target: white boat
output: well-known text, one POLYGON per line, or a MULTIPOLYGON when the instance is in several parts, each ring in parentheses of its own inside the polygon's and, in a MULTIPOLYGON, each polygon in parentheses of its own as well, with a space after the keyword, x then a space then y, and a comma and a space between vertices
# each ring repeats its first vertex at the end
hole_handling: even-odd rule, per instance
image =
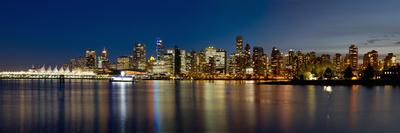
POLYGON ((112 77, 111 77, 110 81, 113 82, 133 82, 133 80, 134 82, 133 77, 129 76, 114 76, 112 77))
POLYGON ((122 71, 121 74, 122 75, 116 76, 112 76, 110 80, 110 82, 133 82, 134 80, 133 76, 126 76, 126 73, 122 71))

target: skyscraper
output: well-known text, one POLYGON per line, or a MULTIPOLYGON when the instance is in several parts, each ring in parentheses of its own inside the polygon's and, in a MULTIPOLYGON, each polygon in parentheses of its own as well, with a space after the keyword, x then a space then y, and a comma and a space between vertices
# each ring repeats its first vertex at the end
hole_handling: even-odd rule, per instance
POLYGON ((245 72, 245 66, 246 64, 243 49, 243 37, 239 35, 239 36, 236 37, 235 42, 235 52, 234 52, 230 55, 229 64, 229 72, 230 74, 242 76, 245 72))
POLYGON ((328 54, 322 54, 321 57, 321 62, 326 64, 327 63, 331 63, 330 59, 330 55, 328 54))
POLYGON ((108 58, 108 52, 106 48, 102 48, 104 49, 102 50, 99 57, 98 58, 98 63, 97 67, 101 69, 104 68, 109 68, 110 66, 110 62, 108 58))
POLYGON ((368 51, 365 55, 364 53, 363 62, 363 67, 365 68, 370 65, 375 69, 378 68, 378 52, 374 50, 373 50, 369 52, 368 51))
POLYGON ((116 66, 117 70, 125 70, 130 69, 131 60, 129 56, 121 56, 117 58, 117 62, 116 66))
POLYGON ((354 44, 352 44, 349 48, 349 54, 350 66, 351 66, 353 70, 357 70, 358 64, 358 47, 354 44))
POLYGON ((137 43, 134 48, 133 53, 133 65, 135 69, 142 70, 144 71, 146 67, 146 54, 145 45, 141 43, 137 43))
POLYGON ((273 47, 271 54, 271 64, 272 74, 275 76, 279 76, 280 74, 282 62, 282 55, 281 53, 277 48, 273 47))
POLYGON ((226 71, 226 61, 227 63, 226 56, 226 51, 222 49, 218 49, 214 47, 210 46, 204 50, 205 52, 205 59, 207 64, 214 64, 213 69, 208 71, 208 72, 215 73, 225 73, 226 71))
POLYGON ((340 53, 336 53, 333 59, 334 71, 335 75, 340 76, 340 75, 344 69, 344 66, 342 56, 340 53))
POLYGON ((244 61, 244 65, 242 65, 246 68, 252 68, 252 64, 251 53, 251 49, 250 44, 247 43, 245 46, 244 51, 244 55, 243 53, 244 58, 243 63, 244 61))
POLYGON ((174 51, 173 57, 174 59, 174 75, 175 77, 179 77, 182 76, 182 63, 183 65, 182 60, 183 62, 182 57, 182 55, 183 57, 181 49, 179 49, 179 48, 175 46, 174 51))
POLYGON ((236 49, 235 53, 242 53, 243 49, 243 37, 239 35, 239 36, 236 37, 236 48, 235 51, 236 49))
POLYGON ((199 64, 198 63, 198 55, 195 50, 193 50, 189 53, 187 53, 186 58, 186 68, 189 74, 190 73, 195 73, 199 71, 197 69, 199 64))
POLYGON ((267 58, 262 47, 253 47, 253 55, 252 59, 254 64, 254 74, 259 77, 266 76, 267 64, 267 58))
POLYGON ((384 69, 387 69, 396 65, 396 56, 392 53, 388 53, 388 54, 384 59, 384 69))
POLYGON ((296 57, 295 52, 293 49, 290 49, 288 53, 288 62, 287 66, 289 66, 294 67, 296 57))
POLYGON ((159 38, 157 38, 156 42, 156 46, 157 60, 160 60, 164 54, 165 52, 165 47, 163 41, 159 38))
POLYGON ((94 50, 88 49, 87 51, 86 49, 85 55, 86 63, 86 67, 90 69, 92 69, 96 68, 96 52, 94 50))

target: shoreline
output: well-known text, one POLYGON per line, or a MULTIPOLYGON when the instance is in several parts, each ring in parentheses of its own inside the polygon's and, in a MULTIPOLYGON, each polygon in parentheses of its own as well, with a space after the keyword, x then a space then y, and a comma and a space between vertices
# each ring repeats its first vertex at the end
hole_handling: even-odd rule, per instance
POLYGON ((347 85, 364 85, 368 86, 383 85, 400 85, 400 82, 395 80, 293 80, 289 81, 272 81, 260 82, 256 84, 263 85, 320 85, 324 86, 347 85))

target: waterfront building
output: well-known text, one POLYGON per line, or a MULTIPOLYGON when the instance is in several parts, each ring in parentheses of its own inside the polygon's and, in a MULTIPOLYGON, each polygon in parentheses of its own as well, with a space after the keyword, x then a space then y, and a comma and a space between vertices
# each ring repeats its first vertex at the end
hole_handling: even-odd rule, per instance
POLYGON ((83 79, 105 79, 109 78, 109 75, 98 75, 92 71, 90 70, 78 68, 72 70, 68 67, 57 67, 57 66, 53 68, 50 66, 46 69, 46 68, 45 64, 40 68, 34 68, 30 69, 27 71, 18 71, 12 72, 14 71, 8 71, 0 72, 0 78, 9 78, 16 79, 14 78, 34 79, 58 79, 62 78, 69 79, 78 79, 76 78, 83 79))

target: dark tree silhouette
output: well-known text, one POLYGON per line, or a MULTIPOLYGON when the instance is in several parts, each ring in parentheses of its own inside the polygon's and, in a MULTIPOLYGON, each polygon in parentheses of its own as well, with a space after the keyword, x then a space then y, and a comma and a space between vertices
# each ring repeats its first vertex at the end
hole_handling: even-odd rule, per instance
POLYGON ((333 78, 332 70, 328 67, 327 69, 326 67, 325 73, 324 71, 323 77, 329 79, 327 80, 331 80, 332 76, 333 78))
POLYGON ((374 72, 374 68, 370 65, 369 64, 363 72, 363 77, 361 77, 365 80, 369 80, 373 79, 375 75, 374 72))
POLYGON ((353 71, 351 67, 352 66, 348 66, 344 71, 344 73, 343 77, 347 80, 351 79, 353 76, 353 72, 351 71, 353 71))

